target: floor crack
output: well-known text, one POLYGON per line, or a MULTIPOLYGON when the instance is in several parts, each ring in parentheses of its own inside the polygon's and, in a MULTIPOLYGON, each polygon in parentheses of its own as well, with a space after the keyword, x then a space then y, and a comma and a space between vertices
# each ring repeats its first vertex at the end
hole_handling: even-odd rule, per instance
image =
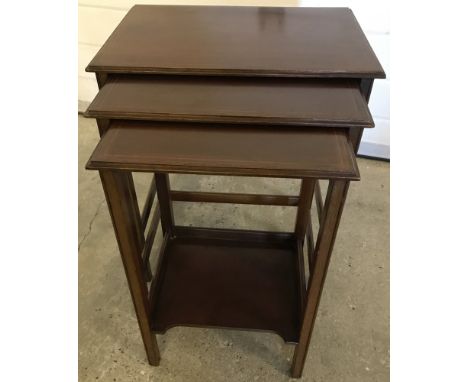
POLYGON ((80 248, 83 242, 84 242, 91 232, 94 221, 99 213, 100 210, 105 201, 105 199, 103 199, 99 204, 94 215, 90 221, 88 226, 88 230, 81 240, 80 241, 78 246, 78 250, 80 250, 80 248))

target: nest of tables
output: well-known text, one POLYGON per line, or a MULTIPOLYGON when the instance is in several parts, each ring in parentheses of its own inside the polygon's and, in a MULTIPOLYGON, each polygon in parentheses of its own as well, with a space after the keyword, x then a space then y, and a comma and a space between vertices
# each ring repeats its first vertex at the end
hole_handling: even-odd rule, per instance
POLYGON ((374 124, 367 105, 374 79, 386 76, 351 11, 344 8, 289 8, 150 6, 134 6, 86 69, 95 73, 100 90, 86 112, 86 116, 96 118, 101 138, 87 165, 88 170, 99 170, 149 363, 159 365, 160 357, 155 335, 176 326, 217 327, 274 332, 296 346, 291 371, 293 378, 301 376, 335 238, 349 183, 360 179, 355 157, 364 128, 372 128, 374 124), (297 207, 295 226, 290 232, 274 232, 179 226, 174 220, 172 204, 178 201, 292 206, 297 207), (170 189, 168 173, 301 178, 300 195, 272 195, 177 191, 170 189), (136 198, 132 172, 145 172, 153 174, 147 197, 141 209, 136 198), (158 226, 162 228, 163 238, 155 272, 150 271, 149 260, 158 226), (315 197, 320 228, 314 238, 311 224, 311 203, 315 197), (318 179, 330 181, 324 203, 318 179), (308 269, 304 269, 305 245, 307 249, 308 269))

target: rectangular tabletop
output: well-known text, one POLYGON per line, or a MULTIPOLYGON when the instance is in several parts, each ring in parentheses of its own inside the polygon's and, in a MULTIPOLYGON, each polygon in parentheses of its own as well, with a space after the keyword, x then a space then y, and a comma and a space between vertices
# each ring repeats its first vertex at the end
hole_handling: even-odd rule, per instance
POLYGON ((87 67, 87 71, 97 72, 144 73, 161 73, 231 75, 289 76, 383 78, 385 74, 351 10, 347 8, 301 8, 194 6, 137 5, 131 9, 87 67))
POLYGON ((141 119, 171 121, 190 121, 205 122, 279 124, 350 127, 354 126, 367 127, 374 126, 367 104, 361 94, 358 81, 350 79, 265 78, 170 76, 130 75, 115 75, 103 87, 87 110, 87 115, 96 118, 125 119, 141 119))
POLYGON ((268 126, 254 127, 250 126, 165 123, 142 121, 114 121, 109 129, 99 142, 87 165, 87 169, 123 169, 133 171, 188 173, 256 176, 338 178, 359 180, 359 173, 353 150, 348 141, 345 129, 331 128, 316 128, 312 130, 304 127, 291 127, 286 130, 268 126))

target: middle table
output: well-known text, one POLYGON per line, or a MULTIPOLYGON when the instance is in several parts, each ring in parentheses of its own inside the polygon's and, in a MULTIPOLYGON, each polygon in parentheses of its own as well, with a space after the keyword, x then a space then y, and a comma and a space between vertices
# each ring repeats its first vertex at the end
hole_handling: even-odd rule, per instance
POLYGON ((169 121, 296 125, 347 127, 374 127, 373 121, 365 101, 361 94, 359 81, 351 79, 333 79, 253 78, 131 75, 110 75, 107 82, 102 88, 87 110, 87 116, 103 119, 141 119, 169 121))

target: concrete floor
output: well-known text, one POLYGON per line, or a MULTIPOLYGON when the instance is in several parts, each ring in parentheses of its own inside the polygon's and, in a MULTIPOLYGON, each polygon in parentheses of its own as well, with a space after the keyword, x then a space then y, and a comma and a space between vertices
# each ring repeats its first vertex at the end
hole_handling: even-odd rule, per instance
MULTIPOLYGON (((215 329, 173 328, 158 338, 162 359, 159 367, 148 366, 98 173, 83 169, 99 138, 94 120, 79 117, 79 381, 289 381, 289 369, 294 347, 283 343, 281 338, 273 334, 215 329)), ((360 381, 389 381, 389 163, 358 159, 362 180, 351 185, 342 219, 302 380, 307 381, 360 381)), ((292 230, 295 208, 225 205, 207 205, 175 203, 175 220, 180 224, 207 226, 277 230, 292 230)), ((205 176, 170 176, 173 189, 182 189, 294 194, 298 191, 298 181, 272 179, 224 178, 205 176)), ((145 174, 137 174, 135 181, 139 200, 143 200, 150 178, 145 174)), ((159 231, 152 255, 154 261, 161 239, 159 231)))

